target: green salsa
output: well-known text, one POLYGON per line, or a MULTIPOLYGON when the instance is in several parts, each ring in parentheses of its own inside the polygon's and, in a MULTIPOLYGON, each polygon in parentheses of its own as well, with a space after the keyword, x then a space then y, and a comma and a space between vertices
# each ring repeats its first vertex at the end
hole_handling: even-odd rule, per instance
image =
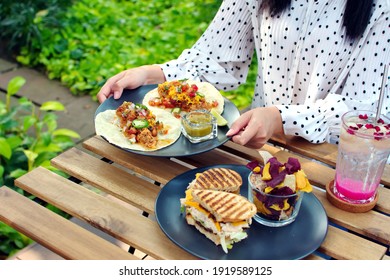
POLYGON ((193 112, 192 114, 188 115, 184 121, 183 122, 183 126, 189 136, 194 137, 201 137, 206 136, 212 133, 213 127, 212 118, 210 115, 202 113, 203 112, 193 112))

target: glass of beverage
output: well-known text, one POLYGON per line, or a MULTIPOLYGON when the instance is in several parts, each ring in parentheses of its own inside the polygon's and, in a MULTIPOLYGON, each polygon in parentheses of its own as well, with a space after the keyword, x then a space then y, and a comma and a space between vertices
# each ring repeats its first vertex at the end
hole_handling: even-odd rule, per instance
POLYGON ((369 111, 351 111, 346 113, 342 117, 342 123, 336 168, 336 173, 333 190, 335 196, 343 201, 353 204, 364 204, 372 202, 375 198, 385 166, 387 162, 390 152, 390 119, 382 115, 376 122, 376 113, 369 111))

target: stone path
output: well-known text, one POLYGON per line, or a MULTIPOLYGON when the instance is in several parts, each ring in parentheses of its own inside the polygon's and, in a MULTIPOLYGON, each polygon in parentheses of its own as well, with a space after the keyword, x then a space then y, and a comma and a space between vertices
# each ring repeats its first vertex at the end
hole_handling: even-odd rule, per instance
POLYGON ((91 96, 76 96, 71 93, 69 89, 61 85, 59 81, 48 79, 44 74, 32 69, 26 68, 15 63, 0 58, 0 97, 4 100, 7 87, 9 81, 16 76, 20 76, 26 79, 26 83, 21 89, 16 98, 24 96, 39 106, 44 102, 53 100, 61 102, 67 109, 63 112, 58 112, 58 127, 71 129, 79 133, 81 137, 78 141, 79 144, 85 139, 90 137, 95 134, 93 120, 94 114, 100 103, 92 100, 91 96))

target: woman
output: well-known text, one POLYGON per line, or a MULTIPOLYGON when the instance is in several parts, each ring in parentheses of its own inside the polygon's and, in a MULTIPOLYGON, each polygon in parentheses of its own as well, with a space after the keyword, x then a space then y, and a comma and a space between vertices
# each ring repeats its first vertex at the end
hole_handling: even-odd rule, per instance
MULTIPOLYGON (((384 66, 390 62, 390 0, 274 0, 254 1, 225 0, 208 28, 191 49, 184 50, 178 58, 164 64, 144 66, 124 71, 109 79, 98 94, 100 103, 113 94, 118 99, 124 88, 134 88, 144 84, 161 83, 166 80, 189 78, 210 82, 223 91, 232 90, 245 82, 250 64, 255 52, 258 62, 258 73, 251 110, 244 113, 233 124, 227 134, 234 142, 254 148, 260 148, 273 135, 282 134, 300 136, 314 143, 329 142, 337 142, 340 126, 340 117, 345 111, 363 109, 376 110, 384 66)), ((390 115, 390 98, 388 93, 383 103, 382 113, 390 115)))

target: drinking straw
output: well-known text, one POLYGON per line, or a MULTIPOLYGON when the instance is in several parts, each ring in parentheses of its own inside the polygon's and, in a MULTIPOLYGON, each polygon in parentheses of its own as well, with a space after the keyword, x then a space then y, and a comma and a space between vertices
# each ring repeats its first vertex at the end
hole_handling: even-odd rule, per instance
POLYGON ((384 66, 384 70, 382 79, 382 83, 381 85, 379 99, 378 104, 375 121, 378 122, 379 119, 381 114, 381 110, 385 93, 384 92, 385 86, 386 88, 386 84, 388 77, 388 64, 385 64, 384 66))

